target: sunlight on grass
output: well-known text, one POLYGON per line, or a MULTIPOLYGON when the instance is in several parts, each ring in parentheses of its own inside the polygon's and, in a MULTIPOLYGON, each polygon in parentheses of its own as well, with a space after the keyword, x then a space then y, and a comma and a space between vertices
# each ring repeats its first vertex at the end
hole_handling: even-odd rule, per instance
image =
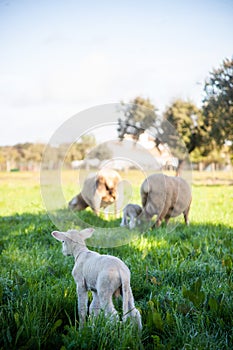
MULTIPOLYGON (((119 227, 121 221, 110 215, 107 221, 102 214, 99 218, 89 209, 77 214, 82 221, 96 227, 97 246, 91 249, 104 254, 110 254, 121 258, 131 270, 131 284, 136 306, 142 315, 143 330, 141 334, 136 332, 130 323, 112 323, 101 314, 97 321, 88 317, 84 328, 80 331, 77 310, 76 287, 71 273, 74 262, 74 258, 63 256, 60 244, 51 238, 51 232, 56 229, 43 207, 40 191, 38 174, 0 174, 0 189, 1 193, 0 206, 1 215, 0 220, 0 262, 1 266, 0 287, 0 349, 109 349, 118 350, 133 349, 137 350, 168 349, 211 349, 216 350, 232 348, 233 330, 233 244, 233 186, 219 185, 206 186, 196 180, 193 186, 193 199, 190 215, 190 227, 185 225, 181 215, 177 220, 171 219, 170 231, 163 225, 158 229, 147 229, 142 232, 119 227), (103 248, 103 240, 112 239, 113 245, 103 248), (113 246, 117 242, 125 245, 113 246)), ((140 181, 134 171, 126 174, 133 183, 133 202, 140 203, 140 181)), ((73 175, 67 172, 63 185, 68 201, 73 194, 73 175)), ((67 210, 60 210, 57 214, 62 222, 67 214, 67 210)), ((118 311, 121 312, 121 297, 114 302, 118 311)), ((91 247, 91 239, 87 242, 91 247)))
POLYGON ((155 239, 155 240, 150 239, 152 238, 147 238, 143 236, 138 240, 133 242, 132 245, 136 248, 141 252, 145 251, 143 250, 150 251, 156 248, 166 247, 167 245, 167 241, 163 239, 159 240, 155 239))

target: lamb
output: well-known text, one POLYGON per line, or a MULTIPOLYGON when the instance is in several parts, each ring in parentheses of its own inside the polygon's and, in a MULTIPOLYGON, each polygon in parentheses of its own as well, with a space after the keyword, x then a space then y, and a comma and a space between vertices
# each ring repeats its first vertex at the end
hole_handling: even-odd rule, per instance
POLYGON ((189 223, 188 216, 192 199, 191 193, 191 189, 189 185, 183 178, 179 177, 174 177, 168 176, 161 174, 152 174, 145 179, 141 186, 141 198, 143 210, 143 214, 147 220, 151 220, 156 213, 157 217, 155 225, 158 227, 161 225, 163 219, 165 219, 166 225, 171 217, 176 217, 182 213, 183 213, 185 222, 188 226, 189 223))
POLYGON ((112 295, 119 296, 122 292, 123 300, 123 321, 130 317, 138 327, 140 331, 142 327, 141 322, 141 317, 139 311, 135 308, 134 299, 130 285, 130 272, 127 266, 119 258, 108 255, 101 255, 97 252, 91 251, 86 247, 85 240, 93 235, 94 228, 88 228, 79 232, 75 230, 70 230, 66 232, 52 231, 52 236, 63 243, 62 251, 64 255, 74 255, 75 263, 72 272, 73 277, 77 286, 78 305, 78 309, 80 325, 82 327, 85 321, 87 313, 88 290, 91 290, 93 298, 89 310, 89 315, 97 316, 102 308, 106 315, 110 315, 118 318, 117 312, 113 304, 112 295))
POLYGON ((129 225, 130 230, 131 229, 135 228, 136 224, 140 224, 140 218, 139 218, 142 212, 142 207, 136 204, 132 204, 130 203, 125 206, 123 210, 123 215, 122 220, 120 226, 125 226, 129 225), (128 223, 128 219, 129 217, 130 221, 128 223))
MULTIPOLYGON (((93 211, 98 215, 101 208, 105 208, 110 205, 117 201, 117 187, 121 179, 120 175, 116 171, 108 169, 103 169, 96 174, 92 174, 87 178, 85 180, 83 186, 82 191, 69 202, 69 208, 78 211, 85 210, 89 205, 93 211)), ((117 211, 117 203, 115 209, 115 215, 117 211)))

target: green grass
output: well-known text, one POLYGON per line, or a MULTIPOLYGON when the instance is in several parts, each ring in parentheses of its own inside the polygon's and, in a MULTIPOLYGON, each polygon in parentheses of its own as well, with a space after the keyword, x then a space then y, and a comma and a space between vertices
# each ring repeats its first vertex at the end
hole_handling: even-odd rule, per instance
MULTIPOLYGON (((0 189, 1 193, 0 208, 0 260, 1 266, 0 289, 0 349, 162 349, 233 349, 233 275, 232 271, 233 259, 233 187, 221 185, 208 186, 202 185, 193 185, 193 201, 190 215, 191 223, 188 228, 181 222, 171 233, 164 226, 156 230, 149 230, 128 244, 117 248, 94 249, 102 253, 107 253, 120 257, 131 269, 131 283, 136 305, 141 312, 143 325, 142 334, 138 334, 131 324, 113 323, 101 315, 95 322, 89 319, 81 331, 78 326, 77 306, 75 285, 71 275, 73 259, 62 255, 60 244, 51 237, 50 232, 56 228, 47 215, 41 200, 38 174, 18 174, 0 174, 0 189)), ((83 220, 100 227, 118 227, 120 219, 108 221, 94 216, 91 212, 86 211, 80 214, 83 220)), ((115 304, 117 309, 121 311, 121 301, 117 300, 115 304)), ((72 186, 66 186, 67 195, 72 192, 72 186)))

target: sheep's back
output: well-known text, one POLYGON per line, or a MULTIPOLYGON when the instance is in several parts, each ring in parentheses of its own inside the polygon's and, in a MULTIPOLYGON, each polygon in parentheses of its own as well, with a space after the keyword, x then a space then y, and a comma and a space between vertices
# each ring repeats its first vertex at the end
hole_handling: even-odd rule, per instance
POLYGON ((183 178, 179 177, 173 177, 162 174, 152 174, 145 179, 141 186, 141 198, 143 207, 146 212, 150 215, 158 215, 163 212, 165 212, 169 215, 173 217, 177 216, 183 212, 190 205, 191 199, 191 190, 187 182, 183 178))
MULTIPOLYGON (((144 209, 147 213, 151 215, 158 214, 162 211, 168 200, 167 193, 166 182, 165 175, 161 174, 152 174, 145 179, 141 186, 141 195, 142 205, 144 209)), ((170 184, 167 185, 170 187, 170 184)))
POLYGON ((191 189, 189 185, 183 178, 179 177, 171 177, 170 179, 172 184, 173 190, 173 199, 172 204, 173 209, 171 215, 173 217, 177 216, 186 210, 189 206, 191 202, 191 189))

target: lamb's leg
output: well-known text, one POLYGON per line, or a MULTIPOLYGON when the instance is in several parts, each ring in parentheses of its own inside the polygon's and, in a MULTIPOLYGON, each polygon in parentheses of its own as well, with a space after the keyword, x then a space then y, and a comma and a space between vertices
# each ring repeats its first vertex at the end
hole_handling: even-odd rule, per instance
POLYGON ((135 228, 135 224, 136 220, 135 216, 132 214, 130 216, 129 228, 131 229, 135 228))
POLYGON ((122 221, 121 222, 120 226, 122 227, 123 226, 127 226, 128 222, 127 216, 123 213, 122 221))
POLYGON ((96 292, 92 292, 93 299, 90 305, 89 309, 90 315, 93 314, 95 315, 93 316, 97 316, 99 314, 100 308, 100 304, 99 300, 98 295, 96 292))
POLYGON ((107 291, 102 291, 104 290, 100 291, 99 292, 99 300, 101 309, 103 309, 105 313, 106 316, 110 314, 117 318, 118 320, 118 314, 114 306, 112 299, 112 294, 107 291))
POLYGON ((134 299, 130 285, 130 284, 129 280, 125 279, 122 284, 123 302, 123 320, 124 322, 130 317, 137 325, 139 329, 142 329, 141 318, 141 316, 138 310, 135 308, 134 299))
MULTIPOLYGON (((134 302, 134 300, 132 292, 131 287, 129 287, 128 296, 128 304, 129 316, 135 321, 138 326, 139 329, 142 329, 141 316, 139 312, 136 308, 134 302)), ((126 316, 127 318, 127 315, 126 316)))
POLYGON ((86 289, 85 289, 81 287, 77 287, 78 303, 78 310, 80 326, 81 328, 84 324, 86 319, 87 311, 88 295, 86 289))

